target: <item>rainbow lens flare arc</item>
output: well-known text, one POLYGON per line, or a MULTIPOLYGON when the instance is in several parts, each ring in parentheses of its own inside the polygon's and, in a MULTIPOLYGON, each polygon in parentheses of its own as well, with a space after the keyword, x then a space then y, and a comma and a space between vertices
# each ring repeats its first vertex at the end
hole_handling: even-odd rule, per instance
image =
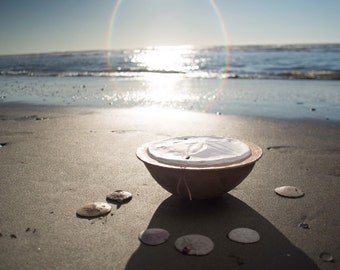
MULTIPOLYGON (((114 5, 108 28, 107 37, 106 61, 108 70, 111 76, 115 96, 120 96, 124 94, 120 87, 119 79, 123 76, 136 78, 144 81, 148 86, 148 94, 152 94, 156 100, 161 101, 172 97, 178 93, 178 88, 181 84, 180 80, 185 80, 194 76, 201 76, 200 70, 200 66, 205 64, 198 61, 200 60, 194 59, 195 47, 190 45, 181 45, 151 46, 126 50, 126 52, 134 53, 126 56, 128 61, 134 65, 132 70, 130 67, 125 71, 124 67, 117 70, 117 65, 113 62, 112 54, 115 47, 115 31, 117 22, 117 18, 122 6, 129 3, 127 1, 117 0, 114 5)), ((225 57, 224 61, 225 65, 219 76, 219 81, 214 90, 210 89, 213 93, 207 102, 204 110, 208 111, 223 93, 229 74, 229 44, 226 27, 220 9, 214 0, 207 1, 218 23, 219 31, 224 44, 223 47, 225 57)), ((123 53, 126 49, 122 49, 123 53)))

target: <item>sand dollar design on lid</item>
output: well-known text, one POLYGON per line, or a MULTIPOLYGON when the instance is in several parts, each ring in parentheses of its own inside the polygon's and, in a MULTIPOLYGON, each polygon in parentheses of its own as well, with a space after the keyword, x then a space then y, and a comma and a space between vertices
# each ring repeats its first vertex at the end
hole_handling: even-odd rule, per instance
POLYGON ((249 228, 237 228, 235 229, 234 229, 228 233, 228 238, 233 241, 240 243, 246 244, 255 243, 259 241, 260 239, 260 235, 256 231, 249 228))
POLYGON ((159 162, 170 165, 181 166, 204 167, 234 164, 246 159, 251 155, 251 151, 248 145, 236 139, 212 136, 187 136, 185 137, 176 137, 150 143, 148 146, 148 153, 151 157, 159 162))
POLYGON ((77 215, 83 217, 89 217, 87 218, 102 216, 107 214, 111 211, 111 207, 108 203, 104 202, 93 202, 95 203, 90 203, 83 206, 76 211, 77 215))
POLYGON ((167 241, 170 235, 168 231, 164 229, 158 228, 150 228, 143 231, 139 234, 139 240, 143 243, 149 245, 159 245, 167 241))
POLYGON ((294 186, 282 186, 274 189, 275 193, 281 196, 291 198, 298 198, 304 196, 304 192, 300 189, 294 186))
POLYGON ((175 242, 175 248, 180 252, 186 255, 192 255, 201 256, 209 254, 213 249, 214 248, 214 244, 212 240, 208 237, 203 235, 196 234, 193 234, 189 235, 185 235, 181 237, 178 238, 175 242))

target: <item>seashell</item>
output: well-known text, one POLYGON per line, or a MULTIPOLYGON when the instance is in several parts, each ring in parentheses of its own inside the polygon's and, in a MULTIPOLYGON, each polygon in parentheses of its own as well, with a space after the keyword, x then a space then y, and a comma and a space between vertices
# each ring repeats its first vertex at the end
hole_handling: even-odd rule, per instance
POLYGON ((90 203, 83 206, 76 211, 77 215, 83 217, 93 217, 102 216, 107 214, 111 211, 111 207, 108 203, 104 202, 93 202, 95 203, 90 203))
POLYGON ((185 235, 181 237, 178 238, 175 242, 175 248, 180 252, 187 255, 192 255, 201 256, 209 254, 213 249, 214 248, 214 244, 212 240, 206 236, 202 235, 194 234, 190 235, 185 235))
POLYGON ((228 238, 231 240, 236 242, 245 244, 254 243, 258 242, 260 240, 260 236, 258 232, 249 228, 237 228, 235 229, 234 229, 228 233, 228 238))
POLYGON ((143 243, 149 245, 158 245, 163 243, 167 241, 170 235, 168 231, 164 229, 158 228, 150 228, 143 231, 139 234, 139 240, 143 243))
POLYGON ((334 262, 334 258, 330 253, 326 252, 322 252, 319 256, 321 260, 325 261, 326 262, 334 262))
POLYGON ((106 199, 109 201, 113 201, 118 203, 122 203, 130 201, 132 198, 132 194, 129 192, 121 190, 117 190, 112 193, 106 196, 106 199))
POLYGON ((304 196, 304 192, 300 189, 294 186, 280 186, 282 187, 278 187, 273 191, 279 195, 285 197, 294 198, 298 198, 304 196))

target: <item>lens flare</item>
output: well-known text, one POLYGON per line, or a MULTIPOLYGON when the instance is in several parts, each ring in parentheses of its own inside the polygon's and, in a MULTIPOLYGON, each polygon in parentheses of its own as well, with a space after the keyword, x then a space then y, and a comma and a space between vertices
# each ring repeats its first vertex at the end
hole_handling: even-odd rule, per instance
MULTIPOLYGON (((189 71, 194 71, 200 68, 193 62, 185 62, 189 61, 187 55, 184 54, 193 49, 193 47, 181 46, 162 46, 158 47, 151 47, 142 49, 138 49, 138 51, 129 61, 136 64, 136 69, 144 74, 146 83, 151 82, 153 77, 157 83, 150 83, 150 86, 159 85, 168 73, 174 74, 172 73, 184 74, 189 71), (162 72, 161 75, 152 75, 146 72, 154 72, 152 71, 162 72)), ((225 66, 223 73, 220 77, 220 81, 217 86, 212 92, 212 98, 208 101, 204 110, 209 111, 219 99, 223 93, 229 72, 229 45, 226 27, 222 14, 215 0, 207 0, 213 11, 216 17, 223 40, 223 44, 225 53, 225 66)), ((115 27, 117 15, 123 2, 122 0, 117 0, 114 5, 108 28, 107 37, 107 48, 106 52, 107 60, 107 67, 110 72, 113 72, 112 80, 115 96, 121 96, 122 94, 114 73, 116 71, 111 63, 112 59, 111 52, 115 42, 113 34, 115 27)), ((166 88, 170 91, 169 87, 166 88)))

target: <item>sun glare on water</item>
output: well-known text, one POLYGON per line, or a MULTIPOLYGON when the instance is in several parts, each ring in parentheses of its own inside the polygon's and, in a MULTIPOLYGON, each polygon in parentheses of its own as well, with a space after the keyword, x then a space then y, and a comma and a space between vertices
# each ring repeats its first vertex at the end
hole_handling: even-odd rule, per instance
POLYGON ((132 62, 136 63, 139 67, 143 68, 147 71, 155 72, 182 73, 189 70, 194 70, 199 68, 192 61, 193 50, 191 46, 160 46, 156 47, 151 47, 144 49, 140 50, 136 50, 133 59, 132 57, 132 62))
POLYGON ((199 68, 194 61, 194 49, 190 46, 159 46, 157 47, 151 47, 139 50, 135 50, 132 60, 138 67, 140 69, 145 71, 143 78, 146 85, 148 98, 154 102, 160 104, 164 102, 177 102, 186 98, 183 90, 181 86, 185 77, 185 72, 195 70, 199 68))

